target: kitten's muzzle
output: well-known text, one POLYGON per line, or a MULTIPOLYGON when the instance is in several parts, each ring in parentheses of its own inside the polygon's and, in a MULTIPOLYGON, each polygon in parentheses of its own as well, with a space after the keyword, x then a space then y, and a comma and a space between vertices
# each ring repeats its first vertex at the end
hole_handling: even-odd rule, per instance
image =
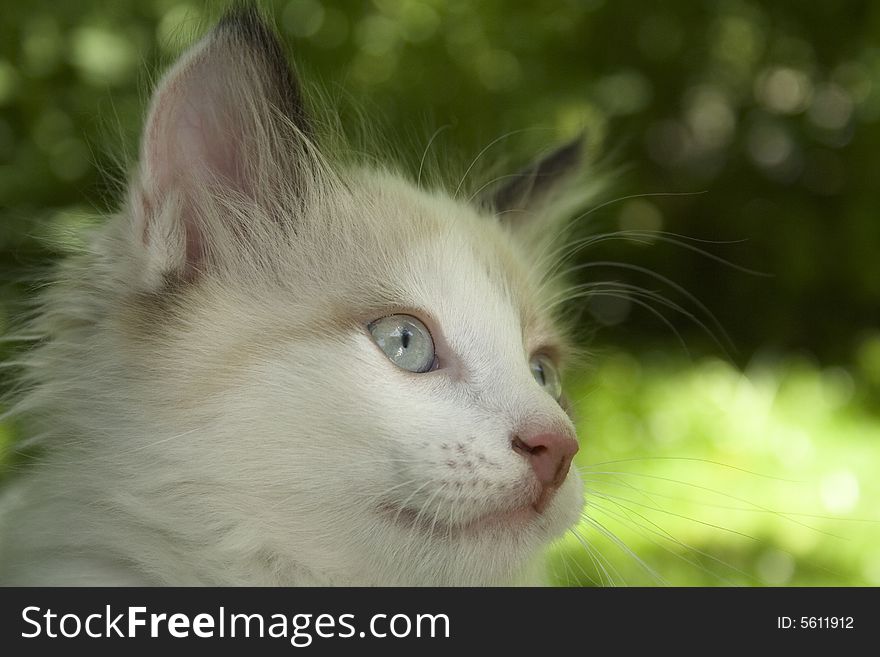
POLYGON ((512 449, 526 458, 531 466, 540 487, 540 492, 533 506, 538 513, 542 513, 551 500, 556 491, 563 483, 569 471, 572 460, 579 448, 577 441, 568 434, 557 432, 547 432, 531 435, 516 435, 511 440, 512 449))

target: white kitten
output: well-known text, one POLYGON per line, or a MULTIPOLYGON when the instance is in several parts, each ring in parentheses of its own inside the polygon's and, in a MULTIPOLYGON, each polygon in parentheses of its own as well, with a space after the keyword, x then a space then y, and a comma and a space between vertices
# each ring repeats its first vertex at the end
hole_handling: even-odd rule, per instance
POLYGON ((577 447, 573 424, 559 402, 558 367, 568 348, 546 305, 547 286, 536 262, 551 233, 547 190, 579 159, 577 143, 559 150, 496 192, 490 204, 475 207, 439 193, 425 192, 389 171, 342 164, 321 148, 281 48, 252 9, 230 14, 171 70, 156 90, 143 137, 140 166, 123 210, 96 233, 87 251, 65 263, 35 326, 46 338, 27 355, 23 389, 15 410, 43 451, 7 492, 0 564, 4 584, 481 585, 542 582, 541 555, 547 544, 579 518, 582 484, 569 466, 577 447))

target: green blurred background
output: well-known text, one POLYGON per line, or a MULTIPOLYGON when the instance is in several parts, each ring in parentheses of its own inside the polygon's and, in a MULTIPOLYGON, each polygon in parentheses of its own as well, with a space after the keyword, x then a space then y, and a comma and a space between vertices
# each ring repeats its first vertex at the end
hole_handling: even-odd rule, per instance
MULTIPOLYGON (((587 234, 623 230, 631 239, 604 240, 580 251, 576 283, 608 283, 576 306, 592 356, 588 366, 568 377, 584 440, 579 463, 587 480, 590 518, 553 549, 555 581, 568 584, 787 585, 880 585, 880 294, 880 220, 877 209, 880 138, 880 4, 870 2, 620 1, 500 2, 280 0, 266 4, 304 76, 393 131, 397 144, 416 165, 436 127, 431 158, 466 163, 499 136, 507 135, 481 157, 517 163, 582 130, 600 170, 616 172, 604 198, 581 222, 587 234)), ((166 0, 0 2, 0 333, 34 291, 22 280, 61 255, 88 218, 116 207, 123 162, 134 153, 151 81, 222 10, 222 4, 166 0)), ((0 424, 0 445, 15 441, 14 427, 0 424)), ((19 347, 0 342, 3 358, 19 347)))

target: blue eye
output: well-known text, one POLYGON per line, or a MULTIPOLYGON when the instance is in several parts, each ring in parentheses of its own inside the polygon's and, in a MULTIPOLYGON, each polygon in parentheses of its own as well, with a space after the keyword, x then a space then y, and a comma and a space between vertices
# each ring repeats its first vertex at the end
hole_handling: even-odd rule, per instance
POLYGON ((431 334, 422 322, 413 316, 405 315, 390 315, 376 320, 368 325, 368 329, 373 339, 383 352, 395 365, 410 372, 423 373, 432 370, 435 364, 435 348, 431 334))
POLYGON ((529 361, 530 369, 535 380, 557 401, 562 397, 562 387, 560 375, 556 367, 550 358, 544 355, 536 355, 529 361))

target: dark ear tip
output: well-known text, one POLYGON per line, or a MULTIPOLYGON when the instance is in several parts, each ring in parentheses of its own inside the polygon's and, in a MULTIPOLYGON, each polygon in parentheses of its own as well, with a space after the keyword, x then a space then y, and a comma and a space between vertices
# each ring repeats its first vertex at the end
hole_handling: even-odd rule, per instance
POLYGON ((266 74, 272 88, 277 95, 276 101, 284 112, 289 116, 304 134, 312 135, 312 128, 305 107, 299 85, 287 59, 284 48, 275 30, 257 3, 250 1, 239 1, 227 10, 218 23, 215 29, 216 34, 255 53, 260 61, 261 70, 256 73, 260 75, 266 74))
POLYGON ((541 175, 553 175, 562 172, 573 170, 582 164, 584 159, 586 147, 586 134, 582 131, 575 137, 568 142, 558 148, 544 159, 539 166, 541 175))
POLYGON ((237 31, 247 32, 256 27, 261 27, 264 29, 268 29, 266 22, 261 12, 254 2, 237 2, 224 12, 217 24, 218 29, 227 29, 237 31))
POLYGON ((511 177, 510 181, 495 190, 480 202, 481 206, 490 208, 498 214, 502 214, 514 209, 522 209, 533 201, 546 197, 574 172, 580 168, 584 160, 586 139, 582 131, 574 138, 552 151, 537 162, 511 177))
POLYGON ((265 16, 254 2, 238 2, 226 11, 217 23, 216 31, 228 33, 241 40, 259 46, 265 47, 266 43, 276 41, 274 32, 268 23, 265 16))

